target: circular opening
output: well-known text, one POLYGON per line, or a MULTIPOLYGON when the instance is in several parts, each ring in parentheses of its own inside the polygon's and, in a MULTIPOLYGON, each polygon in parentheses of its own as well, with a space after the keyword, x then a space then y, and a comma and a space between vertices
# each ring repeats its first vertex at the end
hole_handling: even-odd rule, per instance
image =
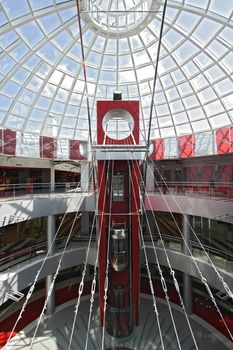
POLYGON ((96 1, 85 0, 85 4, 86 10, 93 21, 100 27, 105 30, 117 33, 121 31, 129 30, 134 27, 141 23, 148 14, 151 8, 152 0, 136 0, 130 1, 120 0, 116 1, 108 0, 94 0, 96 1))
POLYGON ((133 130, 134 126, 134 122, 133 118, 129 112, 125 110, 121 109, 113 109, 106 113, 103 120, 102 126, 105 133, 109 138, 116 140, 121 140, 125 139, 130 136, 133 130))
POLYGON ((82 143, 80 143, 79 149, 81 156, 87 156, 87 145, 82 143))

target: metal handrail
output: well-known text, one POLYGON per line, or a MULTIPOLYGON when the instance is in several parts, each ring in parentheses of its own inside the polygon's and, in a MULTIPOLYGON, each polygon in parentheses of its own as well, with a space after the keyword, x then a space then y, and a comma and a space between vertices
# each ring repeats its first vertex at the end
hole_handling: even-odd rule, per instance
POLYGON ((21 196, 39 194, 64 193, 77 189, 81 190, 81 183, 79 182, 55 182, 53 188, 51 187, 51 183, 39 183, 35 182, 33 183, 23 183, 15 184, 1 183, 0 186, 0 198, 13 198, 21 196))
MULTIPOLYGON (((32 257, 40 255, 47 252, 47 246, 46 241, 40 242, 42 243, 32 245, 29 247, 22 249, 17 250, 13 252, 5 253, 4 252, 0 254, 0 271, 4 271, 6 268, 3 266, 11 262, 10 268, 11 267, 18 263, 17 259, 25 257, 24 261, 29 259, 32 257)), ((89 236, 80 236, 77 238, 73 237, 70 242, 70 243, 75 242, 86 242, 89 240, 89 236)), ((66 239, 67 239, 67 236, 63 236, 56 239, 55 242, 58 246, 57 248, 59 249, 62 242, 66 239)))
MULTIPOLYGON (((227 259, 227 257, 229 258, 228 260, 232 260, 233 262, 233 254, 214 248, 208 245, 202 243, 202 245, 205 249, 207 251, 217 255, 221 257, 223 256, 224 257, 227 259)), ((175 243, 177 242, 182 244, 183 243, 183 239, 180 237, 176 237, 168 235, 164 235, 163 233, 162 237, 164 241, 175 242, 175 243)), ((194 241, 190 241, 191 246, 193 249, 193 247, 197 248, 202 249, 199 243, 194 241)), ((160 235, 158 234, 153 234, 152 237, 154 239, 160 239, 160 235)), ((149 234, 149 232, 148 235, 144 235, 144 239, 147 241, 148 237, 151 241, 151 238, 149 234)))
POLYGON ((149 193, 156 193, 161 191, 163 194, 167 194, 178 195, 198 195, 204 196, 209 198, 218 197, 233 199, 233 184, 229 182, 180 182, 166 181, 166 183, 162 182, 155 182, 147 184, 149 193))

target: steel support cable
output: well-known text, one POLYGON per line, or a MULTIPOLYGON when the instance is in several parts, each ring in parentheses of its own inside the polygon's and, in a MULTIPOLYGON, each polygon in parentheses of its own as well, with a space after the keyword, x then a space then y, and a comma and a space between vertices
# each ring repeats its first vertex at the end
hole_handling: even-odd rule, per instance
POLYGON ((102 344, 101 349, 104 350, 105 334, 106 313, 107 303, 107 296, 109 284, 108 276, 109 274, 110 261, 109 257, 110 249, 111 227, 111 213, 113 198, 112 199, 113 191, 113 182, 114 164, 114 160, 110 161, 107 162, 111 162, 112 170, 111 168, 111 173, 110 182, 108 177, 108 180, 107 187, 109 183, 110 187, 111 185, 110 189, 109 194, 110 192, 110 197, 109 210, 110 214, 108 218, 108 237, 107 252, 106 271, 105 277, 104 292, 104 306, 103 321, 102 340, 102 344))
MULTIPOLYGON (((233 300, 233 293, 228 285, 220 274, 209 255, 206 250, 195 231, 192 226, 185 217, 185 221, 189 224, 188 225, 195 237, 200 246, 204 252, 207 258, 222 284, 229 297, 233 300)), ((178 202, 175 197, 171 192, 169 188, 163 178, 154 162, 153 163, 157 172, 162 180, 163 183, 179 209, 182 214, 184 215, 184 213, 178 202)), ((163 198, 165 198, 157 182, 156 180, 156 183, 159 189, 163 196, 163 198)), ((166 199, 165 200, 167 203, 166 199)))
MULTIPOLYGON (((89 335, 91 320, 93 308, 94 299, 96 288, 96 284, 98 263, 100 250, 100 242, 102 237, 101 234, 102 234, 103 220, 101 220, 99 231, 100 232, 98 236, 97 249, 96 260, 95 260, 93 277, 91 289, 91 295, 90 304, 88 321, 86 337, 85 344, 85 350, 87 350, 89 335)), ((107 181, 104 193, 103 203, 106 203, 107 189, 107 181)), ((107 180, 108 178, 109 173, 109 169, 108 167, 107 174, 107 180)), ((104 176, 104 169, 101 176, 101 177, 104 176)), ((109 168, 109 164, 108 162, 108 166, 109 168)), ((98 209, 97 207, 97 211, 98 213, 98 209)))
POLYGON ((35 341, 36 334, 42 320, 42 318, 46 309, 47 305, 48 302, 55 284, 56 279, 61 268, 62 261, 69 243, 73 230, 78 214, 78 210, 80 209, 82 203, 81 199, 80 202, 78 204, 78 209, 76 213, 75 217, 73 221, 63 249, 58 263, 57 268, 53 276, 53 279, 48 291, 48 294, 46 298, 41 312, 39 318, 38 318, 36 327, 32 337, 29 350, 31 350, 33 345, 34 339, 35 341))
MULTIPOLYGON (((94 164, 93 152, 92 147, 93 143, 92 136, 91 120, 90 107, 89 97, 88 86, 86 68, 85 58, 84 47, 83 38, 81 21, 80 0, 76 0, 77 4, 78 23, 79 27, 80 41, 81 46, 82 64, 83 70, 84 80, 86 95, 87 110, 88 120, 89 137, 90 141, 91 153, 92 163, 94 164)), ((96 191, 96 187, 95 184, 96 183, 95 178, 95 174, 94 170, 92 174, 93 182, 94 192, 96 191)))
MULTIPOLYGON (((53 276, 53 279, 48 291, 47 297, 46 298, 41 312, 39 317, 37 321, 37 324, 32 337, 29 350, 31 350, 36 336, 36 334, 41 322, 45 311, 47 307, 47 304, 51 295, 57 277, 61 268, 63 258, 66 252, 67 247, 69 243, 70 238, 72 234, 72 233, 75 223, 78 213, 79 212, 77 212, 70 229, 69 233, 67 237, 66 242, 61 255, 58 263, 57 268, 53 276)), ((81 205, 81 203, 79 203, 79 209, 81 205)))
MULTIPOLYGON (((194 333, 188 317, 181 293, 179 285, 177 280, 175 276, 175 272, 172 267, 164 244, 162 237, 161 239, 163 248, 163 250, 165 254, 169 269, 170 269, 170 274, 172 277, 175 288, 179 298, 180 304, 184 312, 185 318, 188 325, 189 330, 194 343, 195 348, 198 350, 198 348, 194 333)), ((154 245, 154 243, 150 227, 149 227, 149 223, 144 204, 143 203, 144 211, 145 215, 147 224, 149 228, 150 238, 151 238, 153 249, 156 249, 154 245)), ((157 258, 159 261, 158 257, 157 258)))
MULTIPOLYGON (((54 236, 52 240, 51 245, 48 249, 44 258, 36 275, 32 284, 29 289, 28 293, 27 293, 25 302, 23 304, 19 314, 11 331, 7 341, 4 347, 4 350, 8 345, 17 326, 24 312, 28 302, 30 299, 35 288, 37 282, 40 276, 42 270, 48 258, 53 245, 58 235, 66 216, 71 205, 78 192, 77 193, 77 189, 73 194, 68 205, 67 204, 67 209, 64 215, 54 236)), ((85 197, 81 197, 82 201, 85 197)))
MULTIPOLYGON (((162 14, 160 30, 159 37, 157 52, 157 53, 154 76, 152 93, 150 109, 149 123, 148 127, 149 127, 148 131, 147 144, 146 142, 147 146, 148 149, 145 155, 145 158, 147 158, 149 153, 150 138, 151 130, 152 119, 154 103, 155 92, 157 79, 158 67, 159 62, 161 45, 162 41, 163 31, 165 19, 167 4, 167 0, 164 0, 164 5, 162 14)), ((147 176, 147 165, 145 164, 144 175, 145 180, 147 176)), ((144 197, 144 192, 143 194, 143 199, 144 197)))
MULTIPOLYGON (((139 221, 139 227, 141 240, 143 245, 143 249, 145 258, 147 271, 150 287, 152 298, 154 310, 154 312, 156 316, 157 326, 158 324, 159 335, 161 343, 162 349, 165 350, 162 332, 159 318, 159 314, 157 306, 157 302, 155 296, 154 288, 151 276, 150 268, 149 266, 147 254, 144 242, 144 240, 142 232, 142 228, 140 220, 139 221)), ((133 188, 133 192, 135 203, 136 201, 135 197, 135 192, 133 188)), ((129 171, 131 182, 132 184, 132 177, 130 173, 129 171)), ((130 170, 130 165, 128 160, 128 167, 130 170)), ((137 213, 138 215, 140 214, 138 213, 137 213)))
POLYGON ((164 25, 165 19, 166 10, 167 4, 167 0, 165 0, 164 3, 163 11, 162 15, 161 22, 159 37, 157 53, 155 69, 154 78, 153 84, 152 95, 150 110, 149 126, 147 144, 149 148, 150 138, 151 128, 153 111, 154 101, 155 92, 157 79, 158 65, 160 56, 160 52, 162 39, 164 25))
MULTIPOLYGON (((192 260, 200 276, 200 278, 206 289, 210 297, 210 298, 214 305, 231 339, 233 342, 233 336, 221 312, 216 301, 212 292, 208 284, 206 279, 203 275, 192 253, 192 251, 188 245, 178 224, 174 216, 166 199, 160 188, 158 187, 161 194, 171 215, 178 230, 180 234, 192 260)), ((223 283, 229 288, 226 283, 223 279, 221 275, 218 274, 220 277, 221 282, 225 282, 223 283)), ((166 183, 163 179, 163 182, 166 186, 166 183)), ((182 214, 183 212, 179 206, 182 214)), ((176 201, 174 197, 173 195, 173 199, 176 201)), ((150 203, 151 209, 152 207, 150 203)), ((172 195, 170 192, 169 193, 172 195)), ((207 256, 208 258, 208 253, 207 256)))
MULTIPOLYGON (((152 215, 157 228, 162 245, 164 253, 165 253, 167 263, 170 270, 170 275, 172 276, 174 285, 178 295, 180 302, 180 304, 184 312, 187 323, 196 349, 198 350, 198 348, 194 333, 192 329, 186 310, 183 300, 178 282, 175 276, 175 272, 172 267, 164 242, 157 220, 151 206, 150 210, 151 208, 152 215)), ((149 230, 150 237, 154 251, 156 249, 153 238, 149 222, 144 203, 142 203, 147 225, 149 230)), ((144 181, 143 183, 145 194, 149 195, 148 194, 148 191, 147 193, 146 188, 144 181)), ((143 179, 141 175, 142 180, 143 182, 143 179)))
POLYGON ((88 118, 89 133, 90 143, 92 147, 92 141, 91 124, 90 107, 89 98, 88 87, 86 70, 85 57, 83 39, 82 29, 81 20, 80 1, 81 0, 76 0, 77 4, 77 10, 78 20, 80 39, 81 47, 82 63, 84 78, 85 87, 86 95, 87 108, 88 118))
POLYGON ((140 225, 140 235, 142 243, 144 253, 146 269, 147 269, 147 273, 149 281, 150 289, 152 297, 153 304, 154 310, 155 316, 156 314, 156 319, 158 327, 160 340, 162 349, 165 350, 163 338, 159 317, 159 312, 157 307, 157 303, 152 279, 147 254, 144 240, 142 231, 141 222, 140 225))
MULTIPOLYGON (((95 208, 94 215, 92 223, 90 236, 87 249, 86 256, 82 273, 81 281, 79 285, 78 296, 78 297, 75 308, 74 316, 71 333, 69 343, 68 350, 70 350, 72 345, 73 336, 76 322, 78 314, 79 307, 82 294, 84 285, 84 279, 86 274, 88 257, 89 255, 90 249, 93 233, 94 227, 94 223, 96 222, 98 211, 98 201, 97 203, 98 197, 95 202, 96 206, 95 208)), ((103 170, 100 179, 100 184, 102 184, 104 172, 103 170)), ((104 165, 106 162, 105 160, 104 165)))
MULTIPOLYGON (((177 342, 178 348, 181 350, 182 350, 179 337, 176 326, 173 314, 170 303, 170 299, 168 295, 168 291, 165 279, 164 280, 163 274, 158 257, 157 252, 153 243, 152 243, 153 245, 155 257, 159 272, 161 280, 161 283, 167 304, 171 318, 172 323, 174 330, 177 342)), ((133 192, 135 203, 136 201, 136 197, 135 192, 133 186, 133 192)), ((132 176, 131 178, 131 184, 132 182, 132 176)), ((131 174, 130 175, 131 177, 131 174)))

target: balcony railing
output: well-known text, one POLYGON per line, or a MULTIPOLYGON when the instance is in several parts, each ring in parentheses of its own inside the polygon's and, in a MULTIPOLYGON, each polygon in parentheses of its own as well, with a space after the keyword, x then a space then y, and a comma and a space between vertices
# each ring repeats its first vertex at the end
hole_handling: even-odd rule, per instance
MULTIPOLYGON (((233 269, 233 255, 229 252, 224 251, 224 245, 222 250, 214 248, 208 245, 202 243, 202 245, 214 264, 218 267, 223 269, 231 273, 233 269)), ((184 245, 182 237, 176 237, 162 234, 162 238, 164 243, 165 248, 169 250, 177 251, 183 254, 183 245, 184 245)), ((194 257, 206 262, 209 260, 207 256, 203 249, 198 242, 191 241, 191 252, 194 257)), ((164 248, 159 234, 153 234, 153 239, 155 246, 159 248, 164 248)), ((146 245, 150 245, 151 239, 150 234, 144 234, 144 240, 146 245)))
MULTIPOLYGON (((47 251, 47 245, 45 241, 37 244, 32 244, 29 246, 22 249, 18 248, 13 251, 5 252, 0 253, 0 272, 4 271, 14 266, 37 257, 46 255, 47 251)), ((89 236, 80 236, 71 238, 69 243, 67 247, 71 249, 80 246, 84 246, 89 240, 89 236)), ((57 252, 58 251, 64 248, 65 243, 68 236, 63 236, 65 237, 60 237, 56 239, 55 244, 57 252)), ((28 243, 30 244, 30 240, 28 243)))
POLYGON ((205 182, 166 182, 166 186, 163 182, 155 182, 152 190, 150 185, 149 188, 150 188, 149 192, 161 193, 166 194, 179 195, 198 196, 202 196, 210 198, 224 198, 233 199, 233 184, 231 183, 219 182, 215 183, 205 182))
POLYGON ((13 198, 26 195, 29 196, 37 194, 61 193, 65 193, 70 192, 77 190, 77 191, 81 191, 81 187, 80 182, 56 182, 54 185, 54 190, 51 189, 51 184, 49 183, 31 183, 9 184, 0 184, 0 199, 3 198, 13 198))

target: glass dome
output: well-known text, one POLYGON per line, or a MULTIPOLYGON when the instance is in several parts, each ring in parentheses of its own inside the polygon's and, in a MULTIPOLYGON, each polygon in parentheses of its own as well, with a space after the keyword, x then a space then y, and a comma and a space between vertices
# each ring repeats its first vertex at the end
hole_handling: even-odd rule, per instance
MULTIPOLYGON (((0 43, 1 47, 0 68, 0 124, 2 128, 10 128, 24 133, 39 134, 63 138, 84 140, 88 139, 87 96, 85 87, 76 0, 0 0, 0 43)), ((153 107, 151 138, 170 137, 210 130, 233 124, 233 2, 228 0, 168 0, 164 26, 153 107)), ((112 99, 113 91, 122 91, 123 99, 139 100, 141 108, 141 139, 147 138, 155 65, 157 55, 158 41, 164 2, 145 0, 84 0, 81 6, 83 41, 93 135, 96 129, 96 100, 112 99)))

